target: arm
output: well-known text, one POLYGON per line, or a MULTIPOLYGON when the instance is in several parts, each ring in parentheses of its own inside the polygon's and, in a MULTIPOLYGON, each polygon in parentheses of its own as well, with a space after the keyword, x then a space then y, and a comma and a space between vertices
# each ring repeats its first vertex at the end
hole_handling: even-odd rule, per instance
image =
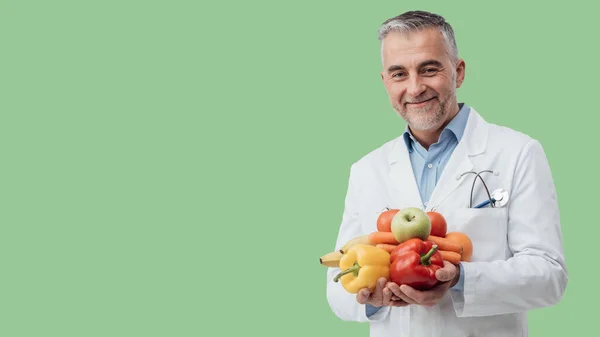
MULTIPOLYGON (((340 284, 333 281, 334 276, 340 271, 339 268, 327 268, 327 299, 330 306, 335 315, 339 318, 346 321, 366 322, 380 320, 385 318, 389 312, 389 307, 383 307, 375 313, 369 312, 370 316, 367 316, 367 306, 357 302, 356 295, 347 292, 340 284)), ((350 172, 350 176, 342 219, 335 247, 336 250, 340 249, 344 244, 353 238, 365 234, 361 229, 361 224, 359 214, 358 195, 354 166, 350 172)))
POLYGON ((458 317, 494 315, 528 311, 537 308, 555 305, 561 299, 566 287, 568 278, 563 252, 559 213, 556 193, 547 159, 540 143, 532 139, 525 147, 518 160, 514 175, 513 189, 508 207, 508 230, 507 234, 508 246, 514 256, 505 261, 481 262, 465 262, 461 264, 464 275, 464 292, 451 291, 451 294, 458 317))

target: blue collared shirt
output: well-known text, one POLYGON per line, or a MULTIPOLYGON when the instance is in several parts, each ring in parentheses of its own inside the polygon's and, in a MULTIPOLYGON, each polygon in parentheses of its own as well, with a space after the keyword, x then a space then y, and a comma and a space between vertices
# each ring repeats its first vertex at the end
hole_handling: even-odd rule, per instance
POLYGON ((407 125, 403 136, 410 158, 414 175, 416 180, 423 204, 423 208, 426 207, 434 189, 445 167, 458 143, 461 139, 464 133, 470 110, 467 106, 461 103, 459 113, 448 124, 441 133, 438 141, 430 146, 428 151, 414 138, 407 125))
MULTIPOLYGON (((420 194, 423 204, 423 208, 425 208, 440 177, 454 150, 462 138, 470 112, 470 108, 463 103, 459 103, 459 113, 449 122, 440 135, 438 141, 430 146, 428 150, 426 149, 414 138, 407 125, 403 134, 403 138, 407 148, 411 162, 414 175, 420 194)), ((460 273, 459 282, 451 289, 458 290, 462 290, 464 286, 463 268, 459 263, 460 273)), ((380 309, 367 304, 367 316, 370 316, 380 309)))

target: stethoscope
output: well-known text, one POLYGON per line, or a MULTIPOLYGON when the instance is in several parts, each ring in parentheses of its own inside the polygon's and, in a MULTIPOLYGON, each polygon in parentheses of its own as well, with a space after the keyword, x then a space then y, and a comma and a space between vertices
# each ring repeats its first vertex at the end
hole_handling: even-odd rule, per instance
POLYGON ((470 197, 469 208, 482 208, 489 204, 492 207, 503 207, 507 204, 509 199, 509 195, 507 191, 503 189, 499 189, 495 190, 490 194, 489 190, 484 180, 481 176, 482 173, 491 173, 498 177, 499 172, 490 170, 484 170, 479 172, 470 171, 462 173, 462 174, 456 178, 459 179, 466 174, 476 174, 476 177, 474 178, 471 190, 470 197), (488 196, 488 200, 482 202, 474 207, 472 206, 473 202, 473 192, 475 183, 478 177, 483 184, 488 196))

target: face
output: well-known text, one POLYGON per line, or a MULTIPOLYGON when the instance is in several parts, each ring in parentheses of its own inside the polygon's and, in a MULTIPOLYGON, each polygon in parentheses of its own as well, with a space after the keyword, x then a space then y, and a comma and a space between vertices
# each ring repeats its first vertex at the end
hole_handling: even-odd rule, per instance
POLYGON ((382 49, 383 65, 381 76, 393 107, 413 130, 438 130, 458 109, 456 97, 456 89, 460 87, 464 78, 465 65, 463 59, 454 65, 447 52, 443 36, 437 29, 429 29, 407 35, 396 32, 389 33, 384 40, 382 49))

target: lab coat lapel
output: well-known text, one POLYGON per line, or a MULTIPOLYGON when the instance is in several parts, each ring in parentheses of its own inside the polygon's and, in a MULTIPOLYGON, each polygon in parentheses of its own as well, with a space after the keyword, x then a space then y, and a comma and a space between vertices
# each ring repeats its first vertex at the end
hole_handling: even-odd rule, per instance
POLYGON ((392 186, 393 200, 397 203, 394 207, 400 208, 400 209, 408 207, 420 207, 422 203, 419 190, 415 179, 409 154, 402 136, 397 138, 389 154, 389 173, 392 186))
POLYGON ((474 175, 470 174, 462 175, 461 174, 475 169, 471 158, 484 152, 487 143, 488 125, 472 107, 463 136, 456 147, 441 176, 433 192, 427 208, 428 210, 435 209, 444 203, 458 187, 466 181, 472 181, 474 175))
POLYGON ((472 175, 465 175, 458 177, 464 172, 470 171, 473 169, 473 165, 469 158, 465 142, 460 141, 455 149, 442 174, 431 196, 431 198, 427 206, 427 210, 435 209, 439 206, 468 178, 472 178, 472 175))

